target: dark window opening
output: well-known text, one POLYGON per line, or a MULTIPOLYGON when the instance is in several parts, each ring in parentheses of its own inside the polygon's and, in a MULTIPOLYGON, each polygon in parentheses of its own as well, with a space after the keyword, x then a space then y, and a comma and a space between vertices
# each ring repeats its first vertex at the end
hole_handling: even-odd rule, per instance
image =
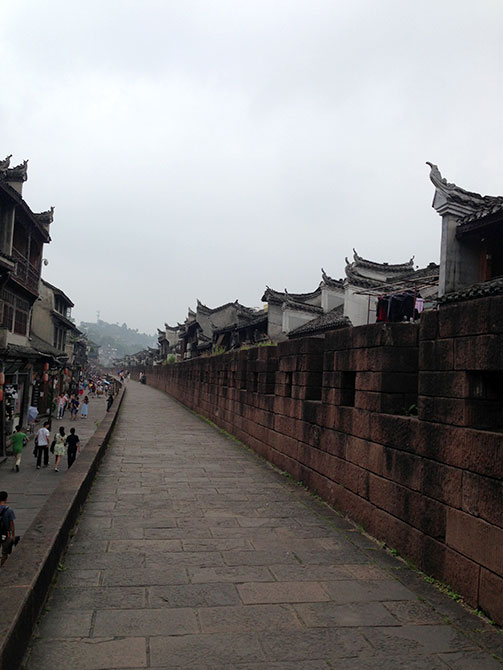
POLYGON ((286 372, 285 395, 287 397, 292 397, 292 388, 293 372, 289 371, 291 372, 286 372))
POLYGON ((354 407, 355 403, 355 392, 356 376, 356 372, 341 372, 341 400, 340 405, 354 407))
POLYGON ((497 370, 495 371, 474 371, 468 373, 469 379, 469 397, 468 401, 469 415, 468 421, 470 426, 474 428, 498 430, 503 429, 503 370, 497 370))

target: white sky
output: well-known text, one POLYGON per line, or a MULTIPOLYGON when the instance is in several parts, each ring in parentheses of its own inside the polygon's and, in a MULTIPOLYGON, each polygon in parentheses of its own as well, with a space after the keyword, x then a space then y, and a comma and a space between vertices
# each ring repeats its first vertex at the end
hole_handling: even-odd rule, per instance
POLYGON ((258 307, 265 285, 294 292, 312 291, 319 283, 321 266, 333 277, 341 277, 353 247, 365 258, 393 263, 404 262, 414 255, 419 266, 439 259, 440 219, 431 208, 433 193, 425 160, 437 163, 446 178, 467 189, 495 195, 503 193, 499 168, 502 142, 503 2, 494 0, 263 0, 20 0, 2 3, 0 31, 0 158, 13 153, 12 165, 30 159, 24 197, 35 212, 56 206, 44 277, 72 297, 76 320, 95 321, 98 309, 102 319, 151 332, 166 322, 182 321, 197 298, 212 308, 237 298, 246 305, 258 307))

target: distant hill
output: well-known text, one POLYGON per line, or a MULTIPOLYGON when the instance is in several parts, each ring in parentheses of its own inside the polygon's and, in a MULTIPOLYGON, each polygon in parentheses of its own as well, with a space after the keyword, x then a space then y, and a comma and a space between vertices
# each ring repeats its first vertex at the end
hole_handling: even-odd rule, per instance
POLYGON ((103 347, 107 345, 117 350, 117 357, 120 358, 127 354, 133 354, 144 349, 157 346, 157 336, 139 332, 137 329, 130 329, 125 322, 121 325, 108 323, 99 319, 97 323, 81 322, 79 328, 87 335, 90 340, 103 347))

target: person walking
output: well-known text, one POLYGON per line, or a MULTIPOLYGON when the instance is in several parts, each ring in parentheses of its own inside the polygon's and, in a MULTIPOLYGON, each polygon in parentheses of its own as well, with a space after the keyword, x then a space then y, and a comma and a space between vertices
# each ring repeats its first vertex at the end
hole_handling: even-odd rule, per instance
POLYGON ((1 538, 2 553, 0 566, 3 566, 12 551, 12 548, 15 542, 15 512, 7 505, 8 497, 8 493, 5 491, 0 491, 0 516, 1 538))
POLYGON ((70 401, 71 418, 72 422, 76 420, 80 403, 76 394, 73 394, 70 401))
POLYGON ((81 417, 87 419, 88 415, 88 411, 89 397, 86 395, 84 398, 81 411, 81 417))
POLYGON ((58 397, 57 402, 57 418, 58 420, 63 419, 66 402, 65 396, 62 392, 58 397))
POLYGON ((37 444, 37 469, 40 469, 41 466, 42 454, 44 455, 44 467, 47 467, 49 462, 49 443, 50 433, 48 429, 50 424, 47 420, 42 427, 38 430, 36 438, 37 444))
POLYGON ((80 441, 79 436, 75 434, 75 428, 72 427, 70 430, 70 434, 67 438, 66 443, 67 447, 68 470, 72 465, 76 459, 77 451, 80 455, 80 441))
POLYGON ((59 472, 59 466, 62 456, 66 455, 66 443, 65 430, 63 426, 61 426, 55 436, 54 441, 55 466, 55 472, 59 472))
POLYGON ((111 390, 108 396, 106 402, 107 404, 106 411, 109 412, 114 400, 113 392, 111 390))
POLYGON ((21 431, 21 426, 17 424, 16 431, 12 437, 12 446, 13 452, 15 459, 15 464, 13 468, 16 472, 19 472, 19 467, 21 462, 21 458, 23 449, 27 442, 28 437, 25 433, 21 431))

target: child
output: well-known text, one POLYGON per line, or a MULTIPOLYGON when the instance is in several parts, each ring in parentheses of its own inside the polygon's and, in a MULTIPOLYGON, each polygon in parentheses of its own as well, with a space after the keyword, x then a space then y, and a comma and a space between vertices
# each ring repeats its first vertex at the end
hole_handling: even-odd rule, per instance
POLYGON ((27 442, 27 435, 23 432, 21 432, 21 425, 16 425, 16 431, 12 437, 12 443, 13 451, 15 458, 15 467, 12 469, 19 473, 19 467, 21 460, 22 452, 23 448, 27 442))

